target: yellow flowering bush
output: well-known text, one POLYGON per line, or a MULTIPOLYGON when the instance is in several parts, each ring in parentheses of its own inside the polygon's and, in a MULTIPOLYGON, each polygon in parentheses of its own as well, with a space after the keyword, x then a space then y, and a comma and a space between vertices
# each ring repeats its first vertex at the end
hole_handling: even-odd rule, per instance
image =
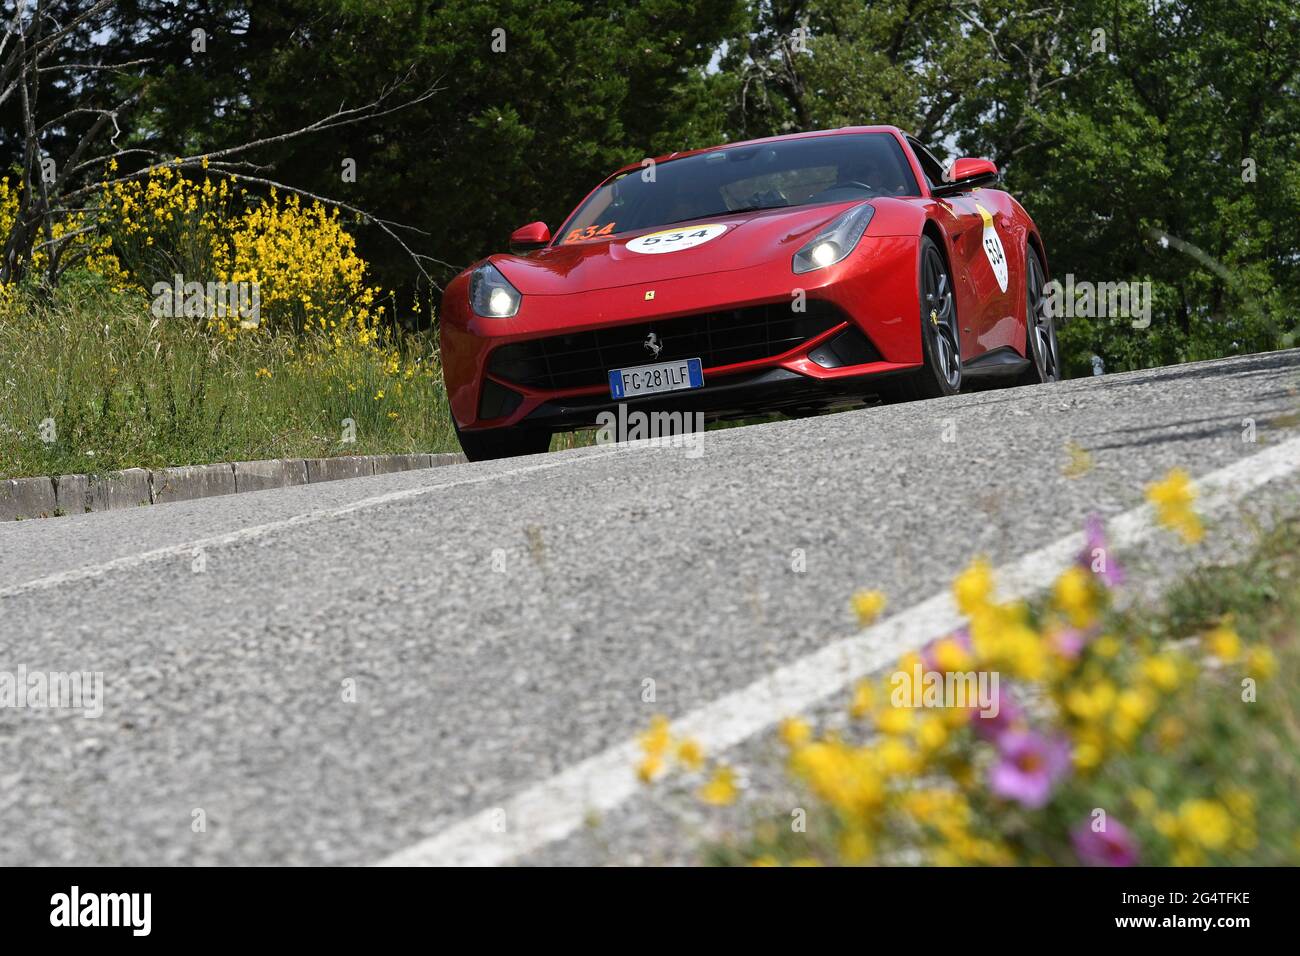
MULTIPOLYGON (((30 262, 26 263, 29 270, 39 276, 43 275, 50 262, 50 253, 47 241, 58 243, 65 238, 63 256, 76 255, 87 269, 106 277, 115 288, 124 288, 124 278, 112 247, 112 236, 85 229, 90 219, 85 213, 74 213, 58 217, 51 222, 48 238, 43 234, 39 237, 30 262)), ((0 177, 0 237, 8 237, 17 215, 21 197, 21 184, 11 184, 10 177, 0 177)), ((0 285, 0 305, 12 302, 16 293, 12 283, 0 285)))
MULTIPOLYGON (((305 205, 297 195, 284 196, 272 188, 269 196, 251 201, 225 177, 205 174, 200 182, 168 164, 141 178, 103 184, 95 211, 62 217, 50 227, 55 240, 71 233, 65 254, 77 253, 85 268, 106 278, 116 292, 135 289, 150 295, 156 283, 193 282, 250 283, 258 289, 260 322, 241 323, 232 316, 211 315, 211 329, 229 339, 246 329, 313 333, 326 348, 380 346, 380 288, 367 283, 367 267, 336 209, 328 209, 317 200, 305 205)), ((0 178, 0 236, 9 233, 19 204, 20 188, 0 178)), ((48 264, 48 251, 38 248, 29 267, 38 274, 48 264)))
MULTIPOLYGON (((177 273, 186 281, 206 281, 213 277, 214 251, 231 216, 235 192, 224 177, 215 181, 208 175, 200 184, 169 165, 163 167, 143 178, 104 184, 100 193, 98 213, 101 230, 112 239, 111 248, 117 265, 117 284, 149 292, 157 281, 171 284, 177 273)), ((117 171, 114 163, 109 172, 117 171)))
POLYGON ((252 207, 231 222, 229 230, 213 248, 217 278, 227 282, 255 282, 259 285, 263 317, 274 327, 319 333, 337 348, 348 338, 363 346, 375 343, 382 307, 376 304, 380 290, 366 284, 366 264, 356 252, 354 239, 343 226, 337 209, 328 210, 316 200, 304 208, 297 195, 282 197, 273 189, 268 199, 252 207))
POLYGON ((159 282, 171 285, 178 274, 184 282, 247 283, 257 288, 261 321, 255 324, 216 314, 209 317, 212 330, 229 339, 249 329, 315 334, 318 345, 339 349, 348 343, 364 347, 380 344, 378 330, 383 311, 378 287, 367 284, 367 268, 336 209, 328 209, 317 200, 305 205, 296 194, 285 196, 272 188, 268 197, 252 200, 225 177, 205 174, 201 182, 167 165, 140 179, 105 184, 99 214, 104 231, 110 237, 116 271, 111 277, 149 291, 159 282))
MULTIPOLYGON (((1164 864, 1240 863, 1258 846, 1257 800, 1220 753, 1234 750, 1215 740, 1202 747, 1192 729, 1206 698, 1223 699, 1239 721, 1257 723, 1266 709, 1230 700, 1242 687, 1272 678, 1278 664, 1266 643, 1247 644, 1230 616, 1219 617, 1202 635, 1199 655, 1182 640, 1157 639, 1111 605, 1125 575, 1109 554, 1100 520, 1089 520, 1085 547, 1042 602, 998 601, 993 571, 983 559, 972 562, 953 582, 953 599, 967 620, 962 628, 902 657, 891 673, 861 681, 853 690, 847 726, 819 733, 803 717, 783 720, 778 734, 794 784, 809 796, 807 833, 769 823, 758 827, 750 844, 716 851, 724 861, 757 863, 928 863, 941 865, 1164 864), (1196 766, 1194 775, 1176 772, 1175 759, 1196 766)), ((1195 492, 1185 474, 1175 473, 1157 485, 1162 521, 1180 533, 1202 525, 1190 505, 1195 492)), ((677 743, 667 720, 658 717, 642 741, 641 780, 649 784, 669 771, 677 743)), ((737 796, 734 771, 718 764, 698 795, 708 803, 729 803, 737 796)), ((884 602, 876 592, 860 592, 852 603, 863 623, 874 621, 884 602)), ((703 754, 695 748, 692 770, 709 774, 703 754)))
MULTIPOLYGON (((0 236, 8 236, 16 216, 20 198, 19 190, 11 185, 9 177, 0 177, 0 236)), ((8 307, 14 299, 15 291, 12 284, 0 284, 0 308, 8 307)))
MULTIPOLYGON (((0 366, 17 386, 5 392, 0 418, 22 425, 0 433, 0 454, 11 474, 55 474, 106 468, 279 456, 429 450, 455 447, 436 350, 428 336, 400 335, 385 324, 379 288, 367 281, 367 268, 341 216, 321 203, 275 192, 252 198, 223 176, 171 164, 135 179, 112 183, 113 168, 84 211, 51 223, 56 236, 67 236, 62 261, 78 263, 52 290, 39 289, 48 251, 37 249, 23 282, 0 286, 0 366), (240 283, 239 292, 257 290, 258 322, 249 322, 241 311, 214 309, 210 283, 240 283), (45 416, 59 419, 58 441, 51 444, 30 439, 45 416), (176 276, 181 276, 184 309, 161 314, 150 305, 175 305, 176 276), (190 283, 202 289, 192 313, 190 283)), ((0 177, 0 233, 12 225, 21 201, 21 188, 0 177)))

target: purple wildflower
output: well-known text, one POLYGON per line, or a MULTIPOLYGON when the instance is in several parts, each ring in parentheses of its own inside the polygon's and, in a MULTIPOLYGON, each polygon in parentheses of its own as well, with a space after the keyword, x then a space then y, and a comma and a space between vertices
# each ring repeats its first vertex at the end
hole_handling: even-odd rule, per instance
POLYGON ((1071 838, 1076 854, 1082 863, 1092 866, 1127 867, 1136 865, 1138 858, 1138 847, 1135 839, 1128 829, 1119 822, 1107 819, 1104 831, 1096 832, 1089 823, 1082 823, 1071 831, 1071 838))
POLYGON ((1061 739, 1051 739, 1030 731, 1011 730, 1002 734, 997 740, 1001 759, 991 770, 989 784, 991 792, 998 796, 1015 801, 1030 809, 1040 808, 1048 802, 1054 785, 1067 771, 1069 764, 1069 744, 1061 739))
POLYGON ((1087 634, 1075 628, 1066 627, 1053 633, 1050 639, 1055 650, 1064 658, 1072 661, 1078 659, 1083 648, 1087 643, 1089 638, 1087 634))
POLYGON ((1085 546, 1078 556, 1078 564, 1085 569, 1095 573, 1106 587, 1113 589, 1122 585, 1124 581, 1124 573, 1107 544, 1102 519, 1095 513, 1086 518, 1085 529, 1085 546))

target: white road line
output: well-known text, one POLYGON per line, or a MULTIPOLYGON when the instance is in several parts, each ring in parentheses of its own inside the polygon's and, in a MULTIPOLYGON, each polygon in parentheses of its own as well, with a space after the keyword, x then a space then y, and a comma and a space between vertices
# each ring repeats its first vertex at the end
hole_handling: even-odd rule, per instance
POLYGON ((503 478, 552 469, 577 462, 583 462, 604 458, 617 453, 616 445, 611 450, 578 456, 568 456, 497 472, 388 493, 363 499, 338 507, 318 510, 213 536, 123 557, 30 580, 0 590, 0 599, 102 576, 113 571, 137 567, 161 560, 190 554, 198 549, 207 549, 254 540, 277 532, 342 516, 373 507, 441 492, 451 488, 488 482, 503 478))
MULTIPOLYGON (((946 590, 854 635, 835 642, 672 722, 674 733, 698 740, 710 753, 720 753, 772 726, 784 717, 806 711, 907 652, 958 627, 963 620, 946 590)), ((382 866, 449 865, 502 865, 576 832, 590 812, 607 813, 642 790, 633 770, 640 754, 637 742, 629 739, 522 791, 498 807, 488 808, 378 862, 382 866)), ((1210 517, 1266 483, 1289 476, 1300 468, 1300 438, 1293 439, 1210 473, 1196 483, 1200 491, 1198 510, 1210 517)), ((999 593, 1003 598, 1026 597, 1044 588, 1073 561, 1084 545, 1084 534, 1077 531, 996 570, 999 593)), ((1107 530, 1112 548, 1131 548, 1157 531, 1150 507, 1144 504, 1109 520, 1107 530)))

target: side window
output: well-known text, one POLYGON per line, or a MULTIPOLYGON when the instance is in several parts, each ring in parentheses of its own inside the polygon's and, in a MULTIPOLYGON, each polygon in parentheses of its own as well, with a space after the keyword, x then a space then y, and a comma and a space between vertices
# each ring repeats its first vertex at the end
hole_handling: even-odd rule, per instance
POLYGON ((908 142, 916 156, 928 181, 931 188, 943 183, 943 166, 930 151, 913 138, 909 137, 908 142))

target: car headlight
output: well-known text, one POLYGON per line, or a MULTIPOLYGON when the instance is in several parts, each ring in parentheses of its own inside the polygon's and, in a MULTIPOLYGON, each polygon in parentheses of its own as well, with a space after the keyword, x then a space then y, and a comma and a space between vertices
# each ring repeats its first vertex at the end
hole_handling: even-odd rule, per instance
POLYGON ((480 316, 490 318, 501 318, 514 316, 518 311, 522 297, 518 290, 514 288, 500 271, 488 261, 472 272, 470 279, 470 301, 473 312, 480 316))
POLYGON ((874 206, 864 203, 845 212, 826 226, 794 255, 792 262, 793 272, 800 274, 827 267, 841 261, 851 253, 864 233, 874 214, 874 206))

